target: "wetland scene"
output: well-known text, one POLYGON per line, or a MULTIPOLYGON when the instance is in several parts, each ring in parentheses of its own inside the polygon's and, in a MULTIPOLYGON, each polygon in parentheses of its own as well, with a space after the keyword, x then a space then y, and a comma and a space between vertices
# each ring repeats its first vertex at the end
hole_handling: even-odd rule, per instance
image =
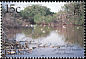
POLYGON ((84 2, 63 2, 59 3, 57 2, 47 3, 43 2, 37 3, 30 2, 26 3, 15 3, 17 2, 11 3, 12 2, 8 3, 2 2, 2 57, 84 57, 84 2), (10 5, 11 7, 13 6, 17 8, 19 5, 21 9, 18 13, 16 12, 12 12, 14 10, 11 10, 10 5), (22 5, 26 6, 25 7, 21 8, 22 5), (7 10, 11 12, 6 12, 7 10), (8 6, 8 10, 7 8, 8 6))

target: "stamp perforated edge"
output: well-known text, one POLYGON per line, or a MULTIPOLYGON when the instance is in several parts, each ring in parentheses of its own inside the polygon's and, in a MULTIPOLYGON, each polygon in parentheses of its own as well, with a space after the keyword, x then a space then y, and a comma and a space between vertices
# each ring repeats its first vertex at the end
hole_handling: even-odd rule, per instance
MULTIPOLYGON (((2 18, 2 4, 1 3, 3 2, 7 3, 8 2, 13 2, 11 3, 15 2, 18 3, 16 2, 20 3, 23 2, 28 3, 28 1, 2 1, 0 3, 0 58, 12 58, 14 57, 9 57, 2 57, 2 53, 1 55, 2 51, 1 52, 2 48, 1 50, 2 46, 2 34, 1 36, 2 30, 2 20, 1 22, 2 18)), ((86 57, 85 56, 86 49, 85 51, 86 44, 85 46, 86 43, 85 40, 86 40, 85 38, 86 32, 85 31, 86 27, 85 29, 86 24, 85 26, 85 20, 86 20, 85 16, 86 8, 85 10, 86 4, 84 4, 84 40, 83 38, 84 42, 83 45, 84 43, 84 57, 38 57, 37 56, 38 59, 43 58, 48 58, 46 59, 52 58, 56 58, 54 59, 60 58, 58 59, 62 58, 66 59, 65 58, 67 59, 68 58, 70 59, 71 58, 75 59, 82 58, 86 57)), ((50 3, 55 2, 85 2, 83 1, 29 1, 31 3, 32 2, 36 3, 34 2, 46 2, 44 3, 48 2, 52 2, 50 3)), ((36 57, 23 57, 25 59, 25 58, 29 58, 31 59, 34 58, 32 59, 36 58, 36 57)), ((22 57, 18 57, 19 59, 20 58, 22 57)), ((13 58, 16 58, 17 58, 17 57, 15 57, 13 58)))
POLYGON ((1 42, 2 44, 1 39, 1 1, 0 4, 0 59, 1 57, 1 42))

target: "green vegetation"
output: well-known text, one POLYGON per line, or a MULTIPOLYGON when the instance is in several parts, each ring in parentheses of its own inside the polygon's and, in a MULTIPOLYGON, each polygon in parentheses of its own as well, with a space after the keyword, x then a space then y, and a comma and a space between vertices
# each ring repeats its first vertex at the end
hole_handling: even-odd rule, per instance
MULTIPOLYGON (((8 22, 7 20, 9 27, 11 23, 12 24, 13 24, 15 20, 15 23, 19 24, 14 26, 22 26, 23 23, 24 25, 27 21, 29 25, 29 23, 33 24, 38 23, 36 24, 41 23, 42 24, 43 23, 47 23, 47 24, 51 23, 55 24, 53 23, 57 22, 57 24, 61 22, 65 22, 67 24, 83 25, 84 23, 84 2, 69 2, 71 3, 66 3, 63 7, 62 5, 62 10, 58 11, 60 12, 55 13, 50 11, 50 9, 45 6, 37 5, 27 6, 23 11, 22 9, 18 15, 18 13, 8 14, 9 16, 10 17, 14 18, 13 19, 12 18, 10 23, 10 20, 8 22)), ((5 13, 5 11, 6 11, 3 5, 2 7, 2 15, 3 15, 5 19, 6 16, 4 15, 8 13, 5 13)), ((7 22, 3 20, 3 23, 5 23, 4 26, 6 23, 4 22, 7 22)))
POLYGON ((3 14, 1 15, 4 15, 3 20, 4 18, 3 22, 3 26, 5 26, 4 28, 8 29, 9 31, 9 27, 15 28, 19 28, 24 27, 22 28, 28 27, 26 28, 30 27, 30 22, 32 25, 32 23, 34 24, 35 22, 35 26, 37 24, 36 30, 35 28, 34 31, 34 35, 31 34, 33 29, 31 28, 28 29, 23 31, 24 33, 30 35, 28 36, 33 36, 33 38, 42 37, 42 36, 46 36, 46 34, 47 34, 52 30, 51 27, 56 28, 57 26, 58 28, 60 24, 61 26, 59 27, 62 27, 61 23, 62 25, 62 23, 64 24, 68 24, 69 27, 71 25, 69 24, 74 25, 83 25, 84 23, 84 2, 72 2, 70 3, 66 3, 63 7, 62 5, 62 10, 58 11, 60 12, 55 13, 50 11, 50 9, 44 6, 38 5, 34 5, 26 7, 25 9, 20 11, 20 13, 5 13, 5 9, 3 5, 2 10, 3 8, 2 12, 3 14), (41 30, 41 28, 44 28, 44 30, 41 30), (38 25, 42 25, 41 27, 38 25), (45 33, 42 32, 44 31, 45 33), (8 19, 10 20, 7 20, 8 19))
POLYGON ((64 13, 66 17, 66 21, 64 21, 68 24, 73 23, 71 24, 83 25, 84 23, 84 2, 70 2, 72 3, 67 3, 63 6, 62 7, 63 10, 60 10, 58 13, 54 13, 50 11, 50 9, 44 6, 36 5, 29 6, 25 8, 25 9, 21 11, 20 15, 25 19, 30 22, 41 23, 49 23, 55 21, 61 20, 65 18, 61 16, 65 16, 63 15, 64 13))
MULTIPOLYGON (((14 31, 16 31, 17 28, 19 31, 19 28, 23 27, 23 29, 21 29, 24 34, 26 34, 26 36, 28 36, 37 39, 35 38, 43 37, 47 36, 51 31, 55 29, 55 30, 59 28, 60 29, 61 26, 60 27, 57 25, 60 25, 63 23, 69 24, 68 25, 69 27, 65 28, 68 30, 67 31, 66 33, 64 32, 61 33, 65 33, 65 35, 68 35, 67 40, 74 42, 77 42, 81 44, 82 45, 83 40, 81 40, 84 34, 83 33, 83 27, 79 27, 75 26, 76 25, 83 25, 84 23, 84 2, 73 2, 69 3, 66 3, 59 12, 55 13, 51 12, 50 9, 44 6, 36 5, 29 6, 25 8, 26 9, 20 11, 20 14, 16 13, 8 13, 4 12, 6 11, 3 5, 2 10, 2 15, 3 21, 2 19, 3 23, 2 21, 3 29, 3 31, 7 31, 7 32, 6 33, 9 38, 9 35, 11 35, 11 33, 15 33, 14 31), (39 24, 35 27, 33 28, 35 29, 30 28, 32 27, 28 28, 30 24, 30 23, 34 23, 39 24), (70 27, 69 23, 70 24, 74 25, 74 27, 71 27, 69 30, 68 28, 70 27), (13 29, 11 28, 15 29, 13 31, 11 30, 9 29, 13 29), (49 25, 44 25, 47 24, 49 25), (55 26, 51 26, 54 25, 55 25, 55 26), (57 26, 59 27, 55 27, 57 26), (6 30, 10 30, 8 31, 6 30), (51 24, 53 25, 50 25, 51 24)), ((7 42, 8 45, 12 43, 7 42)), ((6 49, 6 47, 2 48, 5 49, 6 49)), ((6 43, 2 43, 4 44, 6 43)), ((4 46, 6 45, 2 45, 4 46)))
POLYGON ((84 23, 84 2, 70 2, 72 3, 68 3, 63 6, 63 9, 66 15, 67 13, 67 16, 68 14, 67 19, 70 19, 68 20, 74 24, 83 25, 84 23))
POLYGON ((21 11, 20 15, 24 18, 28 20, 26 21, 31 21, 32 20, 37 23, 44 22, 50 22, 52 19, 52 15, 55 13, 51 12, 50 13, 50 9, 44 6, 36 5, 31 5, 33 6, 29 6, 25 8, 25 9, 21 11), (49 18, 48 19, 48 17, 49 17, 49 18))

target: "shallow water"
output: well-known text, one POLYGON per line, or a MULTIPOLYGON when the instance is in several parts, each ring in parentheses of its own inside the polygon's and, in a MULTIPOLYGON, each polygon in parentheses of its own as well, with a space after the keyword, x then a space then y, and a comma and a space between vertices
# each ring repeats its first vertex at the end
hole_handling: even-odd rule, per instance
MULTIPOLYGON (((41 46, 45 45, 49 47, 42 48, 44 47, 39 48, 41 47, 33 49, 31 53, 27 53, 27 51, 25 52, 26 51, 21 52, 25 54, 21 55, 7 55, 7 57, 84 57, 84 50, 81 46, 80 48, 80 45, 73 44, 66 41, 65 42, 65 37, 61 35, 57 34, 59 33, 55 31, 52 31, 47 37, 43 37, 36 39, 34 39, 30 37, 26 37, 25 34, 21 33, 17 34, 16 36, 16 40, 19 41, 29 41, 27 42, 32 41, 33 41, 37 43, 41 43, 40 47, 41 46), (54 46, 58 46, 54 48, 51 47, 54 46), (58 47, 59 45, 59 49, 58 47)), ((20 43, 23 44, 25 43, 20 43)))
POLYGON ((84 57, 83 53, 84 53, 83 49, 82 48, 78 48, 77 52, 76 50, 70 50, 70 48, 61 49, 60 47, 60 49, 54 48, 37 48, 33 50, 32 53, 27 53, 26 51, 24 55, 7 55, 7 57, 84 57))
MULTIPOLYGON (((24 28, 19 30, 20 29, 16 29, 20 32, 18 33, 17 31, 17 34, 15 28, 14 31, 16 34, 14 36, 16 41, 26 41, 30 42, 31 40, 33 43, 37 43, 35 44, 33 44, 33 45, 29 43, 28 43, 28 47, 35 46, 35 47, 39 45, 39 46, 43 46, 42 47, 38 47, 34 49, 33 49, 31 53, 29 53, 26 51, 21 51, 22 54, 21 55, 17 54, 16 56, 16 54, 10 55, 5 55, 8 57, 84 57, 84 53, 83 40, 84 40, 83 38, 84 34, 83 34, 84 32, 83 27, 77 26, 79 27, 75 26, 71 26, 59 27, 54 28, 50 27, 45 27, 37 26, 33 29, 29 28, 25 29, 24 28)), ((26 44, 23 42, 24 43, 19 43, 22 45, 26 44)))

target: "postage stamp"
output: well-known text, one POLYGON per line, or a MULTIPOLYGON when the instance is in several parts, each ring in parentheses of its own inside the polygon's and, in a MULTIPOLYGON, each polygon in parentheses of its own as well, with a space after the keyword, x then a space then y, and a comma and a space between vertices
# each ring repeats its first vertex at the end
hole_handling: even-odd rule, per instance
POLYGON ((1 32, 1 57, 35 57, 72 57, 82 57, 83 59, 84 55, 84 6, 85 2, 1 2, 1 17, 1 32))

